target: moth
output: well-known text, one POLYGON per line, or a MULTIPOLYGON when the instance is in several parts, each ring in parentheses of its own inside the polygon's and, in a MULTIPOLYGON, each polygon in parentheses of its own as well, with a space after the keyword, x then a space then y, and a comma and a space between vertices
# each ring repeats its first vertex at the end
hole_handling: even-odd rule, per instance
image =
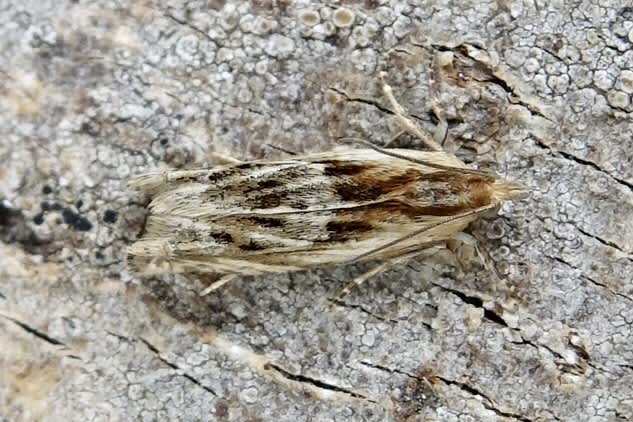
MULTIPOLYGON (((145 232, 127 251, 131 268, 145 274, 166 273, 213 273, 225 281, 234 276, 293 271, 348 262, 379 259, 386 262, 414 256, 432 245, 452 238, 483 213, 499 206, 503 201, 523 197, 527 190, 521 185, 469 167, 455 156, 441 150, 438 144, 427 136, 423 139, 431 151, 383 148, 366 143, 364 148, 343 147, 326 152, 295 156, 276 161, 258 160, 200 169, 159 171, 136 176, 129 181, 129 187, 150 196, 145 232)), ((406 116, 387 85, 383 89, 403 127, 418 137, 425 136, 420 128, 406 116)))

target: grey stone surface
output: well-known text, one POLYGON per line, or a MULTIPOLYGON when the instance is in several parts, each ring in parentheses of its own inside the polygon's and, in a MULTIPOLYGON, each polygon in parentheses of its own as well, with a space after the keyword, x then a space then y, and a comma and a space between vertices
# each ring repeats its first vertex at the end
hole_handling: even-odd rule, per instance
POLYGON ((263 420, 612 421, 633 419, 633 172, 632 168, 633 10, 627 1, 418 1, 310 2, 268 1, 2 1, 0 8, 0 420, 209 420, 228 421, 263 420), (142 232, 145 200, 125 190, 127 176, 155 168, 185 168, 213 164, 213 151, 243 159, 284 155, 267 144, 298 152, 330 149, 338 136, 359 136, 380 144, 398 131, 379 90, 378 71, 385 70, 398 98, 428 131, 434 130, 433 98, 450 123, 446 147, 463 158, 525 183, 532 191, 530 198, 507 206, 472 229, 492 258, 499 279, 473 259, 462 269, 448 251, 383 272, 336 305, 328 299, 367 266, 352 265, 307 272, 239 279, 205 298, 196 294, 206 285, 203 277, 168 276, 145 279, 127 272, 123 250, 142 232), (445 63, 435 74, 430 70, 433 63, 445 63))

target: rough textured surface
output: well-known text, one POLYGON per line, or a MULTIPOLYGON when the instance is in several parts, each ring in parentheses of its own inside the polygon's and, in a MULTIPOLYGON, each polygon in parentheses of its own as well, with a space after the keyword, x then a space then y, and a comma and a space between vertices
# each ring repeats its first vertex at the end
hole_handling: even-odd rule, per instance
POLYGON ((422 420, 616 421, 633 419, 633 172, 632 168, 633 10, 626 1, 352 2, 305 3, 280 0, 227 3, 220 1, 8 1, 0 1, 0 157, 0 419, 13 420, 422 420), (337 305, 328 299, 366 266, 346 266, 310 272, 241 279, 205 298, 196 294, 206 284, 202 277, 139 278, 127 272, 123 250, 142 230, 145 198, 133 197, 124 186, 129 175, 161 167, 188 168, 212 163, 212 151, 244 158, 283 156, 266 143, 292 151, 326 150, 339 136, 359 136, 381 144, 397 131, 380 91, 377 74, 384 69, 398 99, 430 131, 436 122, 432 99, 449 122, 448 150, 525 183, 534 191, 529 199, 501 209, 500 215, 472 228, 493 259, 500 279, 471 259, 471 268, 460 268, 449 252, 382 273, 337 305))

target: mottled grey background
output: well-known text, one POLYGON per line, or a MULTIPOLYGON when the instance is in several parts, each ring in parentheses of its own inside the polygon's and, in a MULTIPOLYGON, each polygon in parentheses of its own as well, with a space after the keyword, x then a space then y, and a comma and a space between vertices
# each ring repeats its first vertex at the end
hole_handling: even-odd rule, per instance
MULTIPOLYGON (((633 419, 633 172, 632 168, 633 10, 627 1, 353 1, 320 3, 280 1, 4 1, 0 8, 0 420, 144 420, 293 421, 297 420, 568 421, 612 421, 633 419), (369 281, 337 305, 328 299, 370 264, 240 279, 202 299, 196 293, 210 281, 203 277, 168 276, 144 279, 126 271, 124 250, 142 231, 146 199, 126 191, 127 176, 155 168, 185 168, 213 164, 213 151, 242 159, 284 156, 268 144, 296 152, 328 150, 340 136, 358 136, 380 144, 398 132, 376 77, 385 70, 397 97, 428 131, 443 112, 449 124, 446 148, 466 160, 525 183, 532 191, 529 199, 504 206, 499 215, 472 227, 499 274, 498 280, 473 257, 461 268, 448 251, 395 268, 369 281)), ((416 148, 416 141, 404 137, 402 145, 416 148)))

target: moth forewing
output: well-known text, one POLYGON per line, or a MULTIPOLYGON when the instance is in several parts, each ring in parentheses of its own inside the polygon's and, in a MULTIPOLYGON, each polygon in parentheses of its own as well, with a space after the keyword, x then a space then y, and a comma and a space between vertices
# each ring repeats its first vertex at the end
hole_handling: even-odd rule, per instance
POLYGON ((425 152, 410 150, 340 148, 330 152, 293 157, 282 161, 255 161, 204 169, 158 172, 133 177, 129 183, 132 188, 143 191, 151 197, 145 234, 128 249, 131 266, 141 272, 209 272, 224 275, 291 271, 358 260, 399 257, 423 248, 425 244, 449 239, 486 210, 496 207, 503 201, 523 194, 524 190, 517 184, 501 180, 489 174, 468 168, 454 156, 441 152, 425 152))

